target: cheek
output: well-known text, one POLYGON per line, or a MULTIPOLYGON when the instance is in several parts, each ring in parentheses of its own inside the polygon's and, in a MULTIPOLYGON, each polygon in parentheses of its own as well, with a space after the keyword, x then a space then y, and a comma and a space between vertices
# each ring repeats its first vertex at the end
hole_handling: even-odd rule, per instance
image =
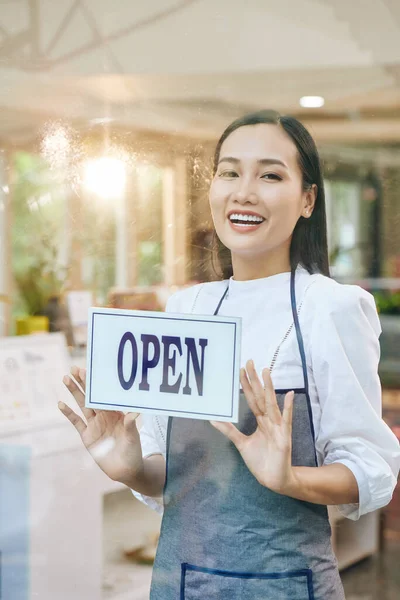
POLYGON ((210 189, 209 196, 209 202, 210 208, 214 218, 220 218, 220 213, 224 210, 225 206, 225 196, 223 188, 217 183, 213 183, 210 189))
POLYGON ((290 222, 295 218, 297 221, 301 205, 301 196, 296 187, 296 189, 291 186, 275 186, 268 198, 268 203, 271 211, 271 215, 274 215, 280 219, 283 218, 290 222))

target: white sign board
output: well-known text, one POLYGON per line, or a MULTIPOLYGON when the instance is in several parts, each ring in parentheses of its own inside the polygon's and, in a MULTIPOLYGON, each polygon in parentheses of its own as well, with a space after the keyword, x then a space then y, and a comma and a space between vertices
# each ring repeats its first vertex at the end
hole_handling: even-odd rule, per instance
POLYGON ((82 325, 87 326, 88 320, 88 309, 93 305, 93 295, 91 291, 81 290, 83 291, 71 291, 67 293, 67 302, 71 324, 74 326, 80 326, 82 325))
POLYGON ((0 338, 0 431, 10 432, 29 428, 40 423, 50 422, 59 419, 59 412, 57 408, 58 400, 65 401, 65 387, 62 382, 62 377, 70 371, 70 360, 64 334, 60 333, 42 333, 33 335, 0 338))
POLYGON ((67 302, 68 310, 73 332, 74 344, 78 346, 81 345, 86 345, 88 320, 88 311, 93 303, 93 296, 91 291, 81 290, 83 291, 70 291, 67 295, 67 302))
POLYGON ((210 420, 238 422, 241 319, 237 317, 207 316, 100 308, 91 308, 89 317, 87 356, 86 406, 91 408, 150 413, 210 420))

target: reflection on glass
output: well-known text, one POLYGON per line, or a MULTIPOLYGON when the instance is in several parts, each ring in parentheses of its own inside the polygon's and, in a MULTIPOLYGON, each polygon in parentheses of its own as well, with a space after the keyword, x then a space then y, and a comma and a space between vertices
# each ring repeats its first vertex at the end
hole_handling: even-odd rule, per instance
POLYGON ((146 286, 161 283, 163 279, 163 241, 163 196, 162 169, 151 165, 143 165, 139 164, 136 170, 137 184, 137 197, 129 200, 135 204, 138 252, 138 271, 137 284, 146 286))

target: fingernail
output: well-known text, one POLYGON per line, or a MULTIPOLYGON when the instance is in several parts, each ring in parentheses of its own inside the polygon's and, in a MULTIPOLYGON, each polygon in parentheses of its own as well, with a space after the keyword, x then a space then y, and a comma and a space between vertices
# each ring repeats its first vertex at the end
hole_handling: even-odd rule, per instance
POLYGON ((60 401, 58 404, 58 406, 60 410, 64 410, 65 406, 66 406, 65 403, 60 401))
POLYGON ((81 369, 79 371, 79 376, 83 381, 84 377, 84 371, 85 370, 81 369))
POLYGON ((64 376, 63 378, 63 382, 65 385, 69 385, 70 381, 69 377, 68 376, 64 376))

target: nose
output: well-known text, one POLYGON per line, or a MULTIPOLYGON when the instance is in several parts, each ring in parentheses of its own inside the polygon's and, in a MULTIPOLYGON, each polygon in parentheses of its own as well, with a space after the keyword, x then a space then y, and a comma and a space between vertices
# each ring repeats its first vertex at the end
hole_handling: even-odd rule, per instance
POLYGON ((253 182, 249 179, 245 178, 240 178, 242 179, 238 179, 238 184, 235 189, 232 193, 232 200, 237 202, 240 204, 245 204, 248 202, 255 205, 258 201, 258 197, 255 191, 253 186, 253 182))

